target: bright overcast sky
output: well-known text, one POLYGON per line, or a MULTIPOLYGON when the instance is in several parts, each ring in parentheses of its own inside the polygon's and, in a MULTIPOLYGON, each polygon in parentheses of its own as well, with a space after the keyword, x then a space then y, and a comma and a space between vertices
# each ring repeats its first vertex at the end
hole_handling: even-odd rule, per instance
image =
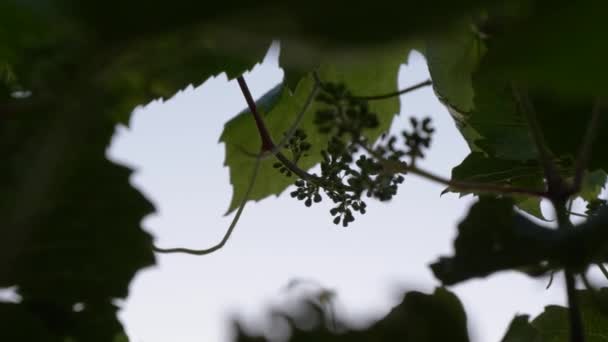
MULTIPOLYGON (((429 292, 438 284, 427 266, 441 254, 450 254, 457 224, 472 201, 471 196, 461 199, 452 194, 440 196, 442 186, 409 175, 391 203, 369 203, 369 212, 345 229, 331 223, 328 201, 309 208, 287 196, 273 197, 248 205, 231 239, 223 249, 209 256, 157 255, 158 266, 141 271, 132 282, 130 295, 120 315, 133 342, 225 342, 230 338, 229 319, 236 314, 251 320, 261 316, 270 304, 289 295, 283 288, 292 279, 311 279, 337 292, 338 307, 351 319, 367 321, 381 317, 400 301, 403 290, 414 289, 429 292)), ((224 74, 195 89, 189 87, 165 103, 155 102, 134 111, 129 128, 120 127, 109 151, 110 159, 136 168, 131 182, 155 204, 157 213, 145 219, 144 228, 154 235, 157 246, 203 248, 218 243, 232 217, 224 217, 232 192, 224 159, 224 145, 217 143, 224 123, 246 106, 236 82, 228 82, 224 74)), ((514 272, 506 272, 485 279, 470 281, 452 288, 464 303, 474 341, 498 341, 515 313, 538 314, 547 303, 564 303, 560 276, 550 290, 544 290, 548 279, 535 280, 514 272)), ((406 126, 408 116, 432 116, 438 133, 423 167, 445 176, 468 154, 467 148, 448 113, 435 97, 430 87, 402 97, 402 110, 392 124, 395 132, 406 126)), ((254 96, 259 96, 282 80, 276 49, 271 51, 263 63, 245 76, 254 96)), ((401 88, 429 78, 424 58, 414 52, 398 74, 401 88)))

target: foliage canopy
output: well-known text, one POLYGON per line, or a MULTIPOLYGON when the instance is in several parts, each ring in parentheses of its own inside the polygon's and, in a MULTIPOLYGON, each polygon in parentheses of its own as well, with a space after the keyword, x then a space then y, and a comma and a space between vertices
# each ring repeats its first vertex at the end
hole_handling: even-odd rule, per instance
MULTIPOLYGON (((295 179, 299 190, 291 194, 310 206, 323 192, 338 205, 330 210, 345 225, 354 219, 351 210, 366 213, 362 193, 383 200, 391 199, 403 177, 419 176, 445 184, 448 191, 481 196, 458 227, 453 256, 442 257, 430 266, 442 284, 449 285, 502 270, 518 270, 534 276, 564 270, 568 281, 569 309, 550 305, 539 317, 516 316, 502 341, 580 341, 585 333, 590 341, 603 341, 607 334, 605 289, 574 290, 574 277, 608 261, 608 208, 599 196, 607 180, 608 117, 604 115, 608 84, 605 18, 608 2, 597 0, 569 1, 561 0, 381 2, 319 1, 288 3, 282 1, 146 2, 145 8, 136 2, 56 0, 30 1, 7 0, 0 2, 0 149, 4 158, 0 168, 0 287, 18 287, 21 303, 0 303, 1 340, 106 341, 126 339, 116 316, 116 299, 125 298, 134 272, 155 263, 153 239, 140 228, 140 221, 155 208, 127 182, 132 171, 107 161, 104 153, 117 123, 127 124, 133 107, 158 99, 166 99, 191 84, 196 86, 221 73, 237 79, 246 96, 246 84, 241 75, 259 62, 273 40, 280 40, 284 81, 227 123, 222 136, 234 192, 228 212, 241 213, 245 202, 281 194, 295 179), (427 153, 433 131, 426 120, 415 121, 402 138, 405 148, 395 148, 392 138, 383 138, 400 107, 396 74, 413 48, 426 55, 432 79, 411 88, 431 85, 447 108, 472 151, 446 180, 416 166, 415 160, 427 153), (589 203, 588 220, 574 228, 568 203, 578 196, 589 203), (539 208, 543 197, 553 203, 557 217, 545 217, 539 208), (557 219, 558 229, 548 229, 528 215, 544 220, 557 219), (264 158, 248 148, 262 138, 264 158), (306 171, 321 162, 322 174, 312 175, 306 171), (259 176, 254 184, 249 179, 254 171, 259 176)), ((318 331, 303 331, 293 324, 292 340, 439 341, 469 341, 464 312, 458 298, 442 287, 431 295, 409 292, 402 303, 385 318, 362 332, 320 324, 318 331)), ((239 330, 238 341, 265 340, 239 330)))

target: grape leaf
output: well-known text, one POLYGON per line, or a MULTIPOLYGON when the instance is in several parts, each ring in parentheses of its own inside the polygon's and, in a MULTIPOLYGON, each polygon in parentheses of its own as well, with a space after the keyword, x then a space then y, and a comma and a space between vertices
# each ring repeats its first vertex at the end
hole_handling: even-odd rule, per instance
MULTIPOLYGON (((397 72, 401 64, 405 62, 410 47, 403 47, 376 59, 353 63, 343 63, 339 65, 322 64, 317 71, 320 79, 325 82, 343 82, 354 95, 369 95, 389 93, 397 90, 397 72)), ((248 175, 254 164, 255 159, 252 155, 258 153, 260 139, 252 117, 247 109, 225 124, 220 140, 226 147, 226 156, 225 163, 230 169, 230 179, 233 186, 233 194, 228 213, 235 209, 241 201, 249 181, 248 175)), ((266 125, 277 144, 282 136, 291 126, 311 92, 314 84, 313 76, 309 75, 301 80, 293 94, 287 87, 279 85, 262 98, 261 104, 266 125)), ((258 180, 250 196, 249 200, 259 200, 273 194, 278 195, 294 182, 293 178, 285 177, 271 166, 277 161, 271 158, 262 161, 258 180)), ((321 160, 320 150, 327 147, 328 136, 320 133, 313 122, 315 113, 321 104, 314 103, 306 113, 300 126, 307 134, 312 147, 307 156, 302 159, 299 165, 304 170, 311 168, 321 160)), ((370 111, 377 113, 380 121, 379 127, 366 133, 372 142, 389 128, 394 115, 399 112, 399 98, 391 98, 386 100, 370 102, 370 111)))
MULTIPOLYGON (((474 152, 482 152, 488 159, 485 163, 493 163, 497 173, 501 169, 507 173, 519 163, 537 159, 536 149, 520 106, 514 95, 514 91, 523 91, 530 98, 549 147, 556 157, 562 176, 568 178, 572 176, 574 171, 570 161, 576 158, 585 133, 593 105, 590 99, 555 98, 552 93, 514 89, 512 75, 499 72, 496 60, 484 55, 486 45, 500 45, 504 37, 499 34, 488 36, 481 31, 504 19, 489 18, 486 25, 475 24, 478 29, 463 26, 460 30, 454 30, 452 40, 432 39, 428 42, 427 55, 435 89, 448 108, 467 143, 474 152), (509 160, 515 165, 509 166, 509 160)), ((608 161, 602 153, 596 153, 607 147, 606 139, 596 139, 593 147, 594 151, 588 165, 589 172, 581 196, 590 197, 599 190, 598 185, 605 183, 601 176, 608 167, 608 161)), ((461 179, 479 177, 489 165, 472 165, 470 160, 466 160, 452 173, 461 179)), ((539 199, 524 198, 516 197, 519 207, 536 216, 541 216, 539 199)), ((544 181, 541 173, 524 178, 520 187, 542 187, 544 181)), ((600 116, 599 133, 608 132, 608 121, 605 116, 600 116)), ((517 50, 520 55, 528 55, 525 51, 517 50)))
POLYGON ((588 202, 598 198, 606 184, 608 180, 608 175, 602 170, 597 170, 590 173, 585 174, 583 181, 581 185, 580 197, 588 202))
POLYGON ((473 109, 473 103, 474 93, 472 81, 472 74, 476 69, 486 49, 473 24, 466 22, 457 24, 445 34, 428 40, 426 44, 425 54, 433 82, 433 86, 439 98, 449 106, 461 113, 467 113, 473 109))
MULTIPOLYGON (((485 183, 497 185, 510 186, 539 191, 544 190, 543 178, 541 169, 537 161, 523 161, 503 160, 495 158, 487 157, 481 152, 473 152, 464 159, 462 163, 452 169, 452 180, 480 183, 485 183)), ((514 196, 515 204, 521 209, 539 218, 544 219, 540 207, 540 198, 522 195, 514 196)), ((460 193, 464 195, 467 193, 460 193)))
MULTIPOLYGON (((542 341, 561 342, 567 342, 570 340, 569 327, 569 317, 568 308, 555 305, 550 305, 545 307, 545 311, 530 322, 528 316, 518 316, 514 318, 502 342, 538 342, 542 341)), ((583 319, 583 327, 587 341, 594 342, 601 342, 608 341, 608 288, 603 288, 598 291, 594 292, 590 290, 577 290, 576 293, 580 302, 580 308, 583 319)))

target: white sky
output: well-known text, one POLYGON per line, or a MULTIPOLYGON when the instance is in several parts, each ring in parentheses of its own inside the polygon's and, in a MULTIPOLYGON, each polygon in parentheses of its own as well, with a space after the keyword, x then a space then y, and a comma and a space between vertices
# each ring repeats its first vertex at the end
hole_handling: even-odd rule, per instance
MULTIPOLYGON (((403 290, 414 289, 429 292, 438 284, 427 266, 441 254, 451 254, 456 225, 472 201, 471 197, 460 199, 451 194, 439 197, 442 187, 409 175, 391 203, 369 203, 368 213, 346 229, 333 225, 327 201, 309 208, 287 196, 270 198, 248 205, 231 239, 223 249, 211 255, 199 257, 184 255, 158 255, 158 266, 140 272, 132 283, 130 295, 120 315, 133 342, 199 342, 228 341, 230 334, 229 318, 236 314, 250 318, 260 317, 271 303, 287 296, 283 288, 291 280, 298 278, 312 279, 337 292, 340 311, 352 319, 378 319, 400 301, 403 290)), ((218 141, 224 123, 246 106, 236 82, 228 82, 225 76, 220 76, 195 89, 190 87, 165 103, 156 102, 135 111, 129 128, 120 127, 109 151, 111 158, 137 169, 131 182, 156 204, 157 213, 144 220, 145 229, 154 235, 158 246, 202 248, 214 245, 223 235, 232 217, 223 217, 231 196, 228 169, 223 166, 224 148, 218 141)), ((550 290, 545 290, 546 279, 535 280, 514 272, 505 272, 486 279, 470 281, 452 288, 464 303, 474 341, 499 341, 515 313, 538 314, 547 303, 563 304, 564 294, 559 276, 550 290)), ((433 172, 446 176, 469 153, 444 106, 439 103, 429 87, 402 97, 402 111, 393 124, 396 131, 405 126, 410 115, 433 117, 437 133, 428 157, 422 165, 433 172)), ((271 51, 263 63, 245 76, 254 95, 258 97, 281 80, 282 72, 277 65, 277 51, 271 51)), ((420 54, 414 53, 398 75, 401 88, 429 78, 425 61, 420 54)))

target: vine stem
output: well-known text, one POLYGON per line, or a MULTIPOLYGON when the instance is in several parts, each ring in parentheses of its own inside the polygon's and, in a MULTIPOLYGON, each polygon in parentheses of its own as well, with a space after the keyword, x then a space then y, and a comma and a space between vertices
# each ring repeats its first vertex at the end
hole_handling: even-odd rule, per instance
MULTIPOLYGON (((538 157, 543 169, 545 177, 547 181, 547 194, 553 205, 556 213, 559 229, 564 230, 574 228, 570 219, 567 203, 572 194, 572 186, 567 184, 561 176, 554 161, 554 157, 546 142, 545 138, 539 123, 533 106, 526 94, 513 83, 512 88, 513 94, 527 123, 531 135, 533 139, 538 152, 538 157)), ((570 342, 585 342, 584 331, 578 296, 577 297, 575 278, 573 271, 565 267, 564 272, 566 285, 569 314, 570 334, 570 342)))
MULTIPOLYGON (((577 293, 576 292, 576 288, 575 277, 573 273, 570 269, 566 268, 564 271, 566 285, 567 297, 569 312, 570 334, 570 342, 584 342, 585 340, 583 322, 577 293)), ((565 203, 553 202, 557 215, 558 224, 561 229, 569 229, 573 228, 570 218, 565 206, 565 203)))
POLYGON ((597 265, 602 273, 606 278, 607 280, 608 278, 608 271, 605 266, 601 263, 598 263, 597 265))
POLYGON ((420 168, 414 165, 401 162, 397 162, 386 159, 368 146, 362 142, 357 142, 358 145, 375 158, 379 160, 388 171, 399 173, 411 173, 431 181, 448 186, 452 189, 467 192, 498 194, 520 194, 537 197, 547 197, 545 192, 507 186, 502 186, 482 183, 464 182, 450 180, 420 168))
MULTIPOLYGON (((421 88, 432 85, 432 79, 428 79, 421 82, 397 91, 384 94, 370 95, 351 95, 351 97, 355 99, 369 101, 378 100, 382 100, 403 95, 421 88)), ((323 83, 318 73, 315 71, 311 74, 313 74, 314 80, 316 84, 323 88, 323 83)))
POLYGON ((268 130, 265 125, 262 118, 257 109, 257 107, 249 89, 242 75, 237 77, 237 81, 244 96, 249 108, 253 115, 259 135, 262 141, 262 152, 268 151, 272 151, 275 146, 270 135, 268 130))

